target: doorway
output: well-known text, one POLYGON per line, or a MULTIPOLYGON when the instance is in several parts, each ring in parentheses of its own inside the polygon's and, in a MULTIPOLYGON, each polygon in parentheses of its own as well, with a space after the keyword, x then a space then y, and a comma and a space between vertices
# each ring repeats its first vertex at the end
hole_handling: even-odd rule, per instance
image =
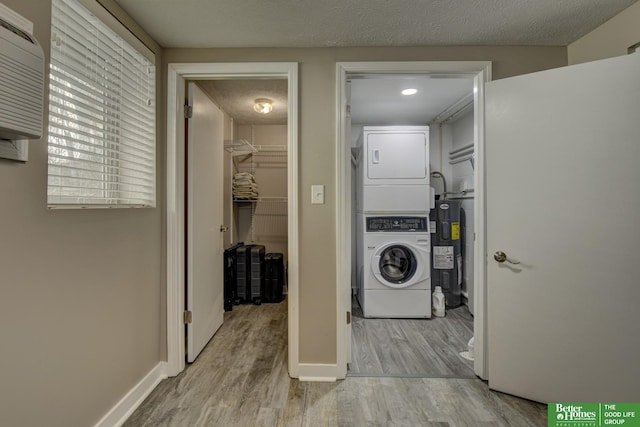
MULTIPOLYGON (((477 178, 483 174, 481 163, 483 144, 483 85, 490 77, 490 62, 412 62, 407 63, 338 63, 337 68, 337 104, 338 117, 337 130, 338 198, 337 252, 338 274, 338 311, 341 315, 346 310, 349 319, 357 320, 359 329, 368 320, 361 317, 353 318, 360 308, 357 299, 352 299, 353 292, 352 283, 359 273, 352 268, 352 260, 358 244, 363 245, 363 241, 355 230, 355 205, 352 191, 356 185, 353 181, 357 177, 352 168, 352 162, 358 163, 357 154, 352 157, 352 146, 357 147, 357 135, 362 134, 362 124, 379 125, 407 125, 430 124, 430 138, 434 141, 430 156, 438 160, 431 163, 431 170, 451 176, 457 174, 456 195, 451 187, 446 189, 433 177, 431 185, 439 189, 441 197, 458 196, 459 202, 465 203, 468 191, 460 191, 461 186, 471 185, 476 201, 471 207, 476 240, 469 244, 476 254, 483 253, 484 238, 483 221, 483 183, 477 178), (367 93, 393 86, 393 82, 433 82, 432 88, 446 88, 446 82, 452 83, 451 90, 462 81, 469 85, 460 94, 452 93, 453 99, 433 107, 440 111, 425 119, 429 113, 423 111, 422 122, 418 123, 405 117, 393 119, 389 115, 389 110, 397 110, 398 106, 377 109, 371 99, 366 102, 368 111, 358 111, 352 102, 361 95, 358 91, 367 93), (447 140, 447 128, 451 131, 451 125, 441 125, 465 115, 469 110, 468 117, 461 120, 471 141, 462 147, 447 140), (470 160, 470 175, 465 183, 457 165, 454 172, 450 160, 460 160, 459 152, 465 154, 464 160, 470 160), (467 155, 476 152, 475 158, 467 155)), ((485 377, 484 317, 485 313, 484 284, 484 268, 477 255, 474 259, 471 289, 465 293, 475 317, 467 320, 468 324, 472 322, 476 342, 475 359, 472 372, 481 377, 485 377)), ((351 358, 353 350, 352 345, 351 322, 345 323, 339 314, 338 329, 338 364, 347 376, 347 363, 358 363, 351 358)), ((464 322, 464 316, 457 316, 458 309, 451 311, 451 320, 464 322)), ((412 327, 425 328, 423 324, 412 322, 404 322, 412 327)))
POLYGON ((297 63, 210 63, 182 64, 177 63, 168 65, 167 122, 167 324, 167 374, 172 377, 185 369, 185 338, 183 314, 184 308, 185 247, 184 210, 185 185, 184 116, 185 82, 191 80, 276 79, 287 79, 287 109, 286 149, 288 153, 286 162, 287 170, 287 228, 288 242, 286 246, 288 257, 288 368, 290 377, 298 377, 298 318, 297 314, 298 296, 298 220, 297 197, 298 192, 297 179, 298 164, 297 159, 297 134, 298 100, 297 63))

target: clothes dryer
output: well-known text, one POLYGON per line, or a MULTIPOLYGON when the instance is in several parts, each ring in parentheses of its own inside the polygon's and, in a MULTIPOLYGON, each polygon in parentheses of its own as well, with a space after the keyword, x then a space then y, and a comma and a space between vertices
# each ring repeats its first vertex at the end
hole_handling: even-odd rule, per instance
POLYGON ((430 204, 429 141, 429 128, 425 126, 381 126, 375 127, 365 126, 357 144, 360 151, 358 167, 358 193, 357 208, 358 212, 425 212, 429 210, 430 204))
POLYGON ((431 318, 431 296, 430 265, 431 251, 428 214, 417 215, 408 214, 375 215, 363 214, 359 217, 358 232, 362 242, 358 257, 358 299, 365 317, 388 318, 431 318))

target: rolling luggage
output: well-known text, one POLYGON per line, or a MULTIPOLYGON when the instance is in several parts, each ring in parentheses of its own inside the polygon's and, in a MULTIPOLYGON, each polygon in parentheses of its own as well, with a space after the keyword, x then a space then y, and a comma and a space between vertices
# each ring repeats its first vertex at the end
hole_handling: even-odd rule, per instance
POLYGON ((264 286, 264 267, 265 247, 262 245, 245 245, 237 249, 236 278, 237 287, 236 298, 236 304, 247 303, 261 304, 262 300, 262 293, 264 286))
POLYGON ((223 266, 224 272, 224 311, 232 311, 236 298, 236 274, 237 252, 238 248, 244 245, 244 242, 240 242, 224 250, 224 256, 223 266))
POLYGON ((249 272, 247 266, 247 253, 250 247, 243 245, 237 249, 236 270, 236 285, 235 287, 236 291, 234 297, 234 304, 242 304, 247 302, 247 291, 249 283, 249 272))
POLYGON ((265 287, 262 301, 266 303, 280 303, 283 299, 284 277, 285 276, 284 265, 284 257, 282 253, 269 253, 265 255, 265 287))
POLYGON ((251 248, 249 252, 250 260, 250 278, 249 301, 257 305, 261 304, 265 285, 265 246, 261 245, 251 245, 251 248))

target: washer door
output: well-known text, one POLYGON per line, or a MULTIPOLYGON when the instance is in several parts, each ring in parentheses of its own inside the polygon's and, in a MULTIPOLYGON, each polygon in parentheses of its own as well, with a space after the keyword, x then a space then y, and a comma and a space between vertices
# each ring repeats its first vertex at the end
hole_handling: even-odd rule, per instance
POLYGON ((392 288, 404 288, 413 285, 416 281, 416 274, 420 268, 415 252, 407 245, 399 244, 392 244, 382 247, 374 256, 372 262, 372 268, 375 275, 383 284, 392 288))

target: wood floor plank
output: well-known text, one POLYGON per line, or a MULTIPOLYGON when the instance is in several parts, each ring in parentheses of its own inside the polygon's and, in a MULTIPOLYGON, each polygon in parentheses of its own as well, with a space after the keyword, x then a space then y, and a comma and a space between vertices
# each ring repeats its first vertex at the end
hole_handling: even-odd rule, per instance
MULTIPOLYGON (((275 304, 236 306, 233 312, 225 313, 225 322, 195 362, 178 376, 162 381, 125 423, 124 427, 204 427, 263 426, 267 427, 348 426, 422 426, 426 427, 491 426, 546 426, 546 406, 489 390, 486 384, 478 379, 363 377, 348 377, 344 380, 332 383, 302 382, 289 378, 287 370, 287 303, 275 304)), ((417 323, 408 329, 403 325, 379 325, 365 333, 379 332, 393 341, 388 346, 405 346, 414 341, 419 343, 416 350, 386 350, 383 358, 389 365, 410 370, 423 361, 434 357, 435 349, 427 349, 429 337, 439 342, 463 342, 463 336, 452 337, 456 324, 423 334, 420 328, 423 324, 415 319, 404 319, 417 323)), ((461 322, 462 329, 467 327, 471 315, 452 313, 450 320, 461 322)), ((372 366, 383 371, 373 358, 360 366, 372 366)), ((442 362, 438 369, 455 368, 454 364, 442 362)), ((371 348, 382 347, 371 343, 371 348)))
POLYGON ((305 407, 306 392, 308 383, 291 379, 284 411, 282 418, 278 422, 278 427, 299 427, 303 425, 303 418, 305 407))
POLYGON ((356 298, 352 298, 353 323, 352 330, 352 362, 349 367, 349 375, 360 376, 437 377, 474 378, 473 363, 460 357, 460 352, 466 350, 468 341, 473 335, 473 317, 465 306, 447 310, 445 318, 417 319, 386 319, 364 318, 356 298))

